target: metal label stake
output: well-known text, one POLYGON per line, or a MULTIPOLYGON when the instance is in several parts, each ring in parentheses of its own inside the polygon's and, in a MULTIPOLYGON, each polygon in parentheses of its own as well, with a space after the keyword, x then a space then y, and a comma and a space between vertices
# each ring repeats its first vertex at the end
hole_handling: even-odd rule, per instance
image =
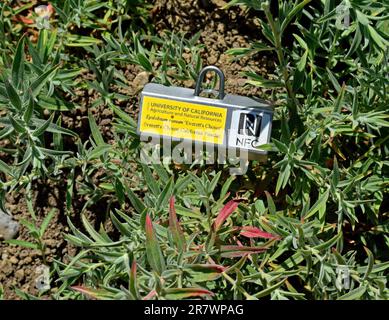
POLYGON ((201 70, 196 83, 195 89, 176 87, 170 87, 158 84, 150 83, 145 86, 140 96, 140 112, 137 130, 138 134, 176 141, 185 140, 191 140, 192 142, 222 146, 228 149, 232 148, 247 151, 251 159, 258 158, 254 155, 266 155, 268 151, 260 149, 260 146, 269 142, 271 133, 273 110, 270 104, 262 100, 237 95, 225 94, 224 90, 225 84, 225 78, 223 72, 215 66, 208 66, 201 70), (202 90, 202 83, 207 72, 213 72, 219 77, 219 90, 202 90), (217 95, 217 99, 199 96, 203 93, 212 93, 217 95))

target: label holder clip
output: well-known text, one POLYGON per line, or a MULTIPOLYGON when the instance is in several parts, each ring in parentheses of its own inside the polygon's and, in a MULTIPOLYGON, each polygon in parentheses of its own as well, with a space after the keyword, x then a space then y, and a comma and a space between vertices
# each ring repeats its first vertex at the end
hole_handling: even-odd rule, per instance
POLYGON ((208 66, 206 67, 205 67, 201 70, 197 79, 195 88, 194 92, 194 96, 200 96, 201 91, 202 92, 209 93, 216 93, 218 94, 218 98, 219 100, 223 100, 225 96, 224 87, 225 89, 225 78, 224 74, 218 67, 214 66, 208 66), (215 72, 215 73, 219 78, 219 90, 214 90, 210 89, 206 90, 201 90, 202 85, 205 75, 209 72, 215 72))

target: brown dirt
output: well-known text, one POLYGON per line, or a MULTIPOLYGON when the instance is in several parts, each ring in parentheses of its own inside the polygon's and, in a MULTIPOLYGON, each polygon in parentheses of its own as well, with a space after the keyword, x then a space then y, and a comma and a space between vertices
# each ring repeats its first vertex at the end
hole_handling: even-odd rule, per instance
MULTIPOLYGON (((220 9, 226 3, 221 0, 157 0, 152 11, 152 18, 158 32, 162 33, 164 29, 179 31, 184 31, 192 35, 201 30, 201 36, 199 42, 206 45, 202 52, 203 65, 216 65, 224 71, 226 78, 226 93, 261 97, 265 98, 267 92, 257 88, 245 86, 245 80, 241 72, 251 70, 262 75, 275 68, 271 57, 258 54, 250 58, 242 58, 235 60, 225 54, 226 50, 236 47, 248 47, 250 42, 258 40, 258 25, 254 18, 249 14, 236 7, 228 10, 220 9)), ((54 258, 64 261, 75 254, 75 248, 67 244, 62 235, 68 231, 65 214, 65 185, 61 182, 41 181, 34 186, 34 203, 39 225, 52 208, 56 208, 58 213, 51 222, 46 232, 44 239, 47 246, 47 259, 50 263, 54 258)), ((18 299, 13 289, 15 287, 34 295, 38 293, 35 284, 36 277, 35 272, 36 268, 43 264, 42 257, 38 251, 0 243, 0 283, 5 288, 5 299, 18 299)), ((78 104, 79 108, 62 115, 63 125, 77 132, 83 141, 89 140, 90 132, 87 115, 89 109, 95 118, 107 143, 111 143, 114 137, 112 131, 112 111, 104 107, 92 107, 93 102, 99 97, 91 90, 79 89, 73 101, 78 104)), ((129 65, 123 71, 130 87, 130 91, 120 93, 130 96, 129 100, 120 103, 120 107, 137 119, 137 98, 139 90, 147 78, 137 66, 129 65)), ((7 195, 7 208, 16 220, 24 219, 31 220, 27 207, 24 193, 20 192, 7 195)), ((88 216, 92 223, 98 224, 104 218, 104 203, 99 204, 94 208, 89 208, 88 216)), ((82 196, 74 201, 74 217, 76 225, 81 227, 79 220, 80 211, 85 200, 82 196)), ((34 241, 23 226, 18 236, 18 240, 34 241)), ((90 73, 81 75, 83 79, 87 78, 92 81, 94 76, 90 73)), ((112 226, 108 225, 107 230, 112 233, 112 226)), ((55 291, 54 288, 44 296, 47 296, 55 291)), ((65 177, 60 181, 67 181, 65 177)))
MULTIPOLYGON (((15 286, 25 292, 36 295, 38 291, 34 284, 37 278, 36 269, 44 264, 42 255, 39 250, 32 249, 0 243, 0 283, 3 285, 6 299, 13 299, 18 298, 13 289, 15 286)), ((37 226, 39 226, 47 214, 55 207, 58 212, 50 223, 44 236, 44 241, 46 245, 46 252, 45 252, 47 263, 51 263, 55 257, 62 257, 66 261, 66 255, 74 255, 74 248, 67 244, 63 237, 63 232, 69 232, 68 228, 62 212, 64 202, 62 198, 60 187, 49 183, 46 184, 38 183, 33 193, 34 210, 38 220, 37 226)), ((6 207, 16 221, 23 219, 30 221, 32 220, 27 207, 24 190, 19 191, 6 196, 6 207)), ((23 225, 19 232, 18 239, 31 242, 34 242, 34 238, 29 234, 27 229, 23 225)))
POLYGON ((270 70, 274 70, 274 63, 272 57, 265 54, 257 54, 251 57, 246 57, 235 59, 225 53, 228 49, 245 47, 249 47, 249 43, 260 40, 259 23, 251 13, 245 12, 238 7, 233 7, 229 9, 221 9, 227 2, 220 0, 157 0, 154 8, 152 12, 152 16, 157 29, 161 34, 164 30, 179 31, 183 31, 192 36, 198 32, 202 33, 198 42, 205 45, 205 47, 202 53, 203 65, 216 65, 224 72, 226 80, 226 93, 266 98, 266 91, 259 88, 245 85, 246 80, 242 74, 242 72, 251 70, 259 74, 268 74, 270 70))
MULTIPOLYGON (((56 259, 68 263, 78 250, 66 241, 62 235, 69 232, 65 207, 66 187, 66 180, 65 175, 58 182, 48 181, 39 181, 35 184, 32 201, 37 221, 36 226, 40 226, 43 220, 54 207, 56 214, 48 226, 43 239, 46 246, 45 256, 48 266, 56 259)), ((29 294, 39 295, 36 285, 37 276, 36 269, 45 264, 42 254, 39 250, 4 244, 0 242, 0 283, 3 287, 6 299, 20 299, 13 289, 17 288, 29 294)), ((106 220, 107 205, 106 201, 100 201, 83 211, 82 208, 86 201, 83 196, 73 199, 73 213, 70 217, 74 226, 85 233, 80 217, 82 211, 90 223, 97 228, 102 224, 108 235, 113 239, 117 236, 116 232, 110 220, 106 220)), ((6 208, 17 222, 23 219, 33 222, 27 206, 25 190, 6 195, 6 208)), ((27 228, 21 225, 17 239, 34 243, 34 239, 29 233, 27 228)), ((49 298, 56 290, 54 279, 50 279, 52 288, 43 294, 42 298, 49 298)), ((98 180, 102 172, 96 171, 91 179, 98 180)), ((82 181, 82 177, 78 175, 75 180, 82 181)))

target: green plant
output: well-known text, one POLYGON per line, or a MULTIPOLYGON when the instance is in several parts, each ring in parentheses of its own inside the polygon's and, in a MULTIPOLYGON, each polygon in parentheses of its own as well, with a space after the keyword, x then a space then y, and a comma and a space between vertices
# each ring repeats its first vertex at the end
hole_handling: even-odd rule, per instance
MULTIPOLYGON (((100 188, 100 194, 119 199, 122 208, 109 213, 120 234, 116 241, 110 240, 102 228, 98 234, 84 219, 85 234, 74 228, 68 240, 84 248, 69 266, 58 266, 60 277, 64 283, 60 292, 66 296, 80 297, 67 289, 82 276, 91 279, 73 289, 94 298, 172 298, 169 293, 180 291, 174 298, 186 298, 185 288, 199 288, 193 277, 193 270, 181 273, 187 264, 196 264, 195 278, 200 274, 201 290, 211 291, 216 299, 244 298, 299 299, 388 299, 387 283, 388 257, 387 213, 383 208, 383 200, 388 191, 386 134, 387 130, 387 51, 383 11, 384 5, 377 3, 371 6, 363 2, 351 2, 351 27, 344 29, 337 20, 337 7, 329 1, 312 5, 307 1, 279 1, 277 11, 266 2, 249 1, 244 4, 263 13, 259 15, 265 43, 254 43, 251 48, 230 49, 229 53, 237 55, 267 51, 274 54, 277 60, 274 77, 270 80, 249 72, 249 84, 271 89, 273 98, 277 101, 272 143, 262 147, 270 150, 270 162, 260 167, 253 162, 247 176, 234 180, 226 177, 221 171, 201 166, 197 173, 187 173, 174 167, 135 165, 136 170, 129 178, 122 160, 116 166, 110 159, 121 159, 121 142, 105 153, 99 166, 105 168, 105 191, 100 188), (228 191, 239 192, 241 201, 237 213, 230 215, 231 201, 220 211, 229 196, 228 191), (175 209, 180 219, 180 228, 172 217, 172 207, 166 212, 167 201, 173 194, 177 200, 175 209), (267 205, 253 193, 259 183, 266 197, 267 205), (294 34, 292 43, 285 44, 287 31, 292 29, 294 34), (344 42, 351 48, 346 56, 342 52, 344 42), (250 186, 246 192, 240 191, 240 184, 250 186), (135 211, 125 211, 127 200, 135 211), (348 273, 347 283, 342 283, 342 273, 348 273), (204 272, 209 274, 213 281, 204 281, 204 272), (131 182, 135 175, 139 180, 135 187, 131 182), (270 238, 269 242, 258 242, 257 238, 270 238), (365 41, 366 46, 358 47, 359 41, 365 41)), ((119 110, 114 108, 118 117, 117 132, 134 131, 134 122, 119 110)), ((135 137, 132 150, 137 150, 135 137)))
MULTIPOLYGON (((258 39, 246 48, 233 48, 227 51, 236 59, 245 56, 260 60, 265 53, 275 63, 265 76, 250 70, 244 73, 248 85, 262 87, 265 98, 273 99, 275 108, 271 144, 260 147, 269 151, 268 161, 262 164, 252 161, 245 176, 229 176, 227 165, 209 165, 201 161, 188 165, 162 163, 146 164, 141 161, 140 153, 144 145, 136 134, 136 120, 126 110, 134 111, 135 97, 141 87, 126 77, 129 62, 144 80, 171 85, 194 82, 202 66, 200 33, 192 36, 167 31, 157 36, 149 17, 150 6, 147 1, 103 1, 53 0, 55 13, 44 25, 24 23, 14 18, 33 10, 34 4, 16 5, 11 1, 0 2, 0 170, 1 204, 6 204, 6 193, 16 190, 25 194, 31 218, 21 221, 34 239, 32 243, 13 239, 9 243, 40 250, 45 260, 44 233, 55 212, 50 213, 39 226, 33 208, 32 191, 37 179, 49 179, 61 182, 70 232, 65 238, 78 249, 74 257, 58 257, 50 267, 59 288, 49 296, 58 299, 332 299, 388 299, 389 246, 387 201, 389 181, 388 174, 388 30, 387 5, 384 1, 234 0, 227 7, 238 5, 256 15, 259 22, 258 39), (109 139, 101 132, 90 106, 100 111, 102 106, 110 108, 114 115, 109 139), (65 120, 73 117, 82 124, 80 136, 65 128, 65 120)), ((26 299, 39 298, 15 288, 18 295, 26 299)))
POLYGON ((48 119, 44 119, 44 109, 61 110, 69 106, 60 99, 61 91, 57 85, 66 91, 70 90, 67 82, 75 75, 67 70, 59 71, 58 56, 50 63, 47 59, 52 53, 52 44, 55 38, 48 38, 48 31, 44 30, 40 32, 37 48, 24 38, 20 38, 11 68, 3 69, 2 78, 0 82, 0 108, 6 112, 2 114, 0 121, 2 128, 0 132, 1 139, 9 139, 9 145, 1 147, 1 151, 10 155, 13 159, 13 165, 8 164, 0 159, 1 171, 11 178, 5 182, 0 182, 3 188, 10 187, 9 191, 18 186, 28 184, 35 176, 50 175, 53 169, 47 167, 46 159, 51 159, 60 164, 71 152, 62 150, 61 136, 66 134, 77 138, 76 134, 54 123, 55 111, 51 113, 48 119), (26 61, 24 50, 26 41, 29 47, 29 54, 33 57, 31 62, 26 61), (52 133, 54 148, 47 148, 47 133, 52 133))
MULTIPOLYGON (((251 72, 246 73, 249 84, 271 89, 278 102, 272 144, 268 149, 279 152, 272 157, 278 177, 275 187, 275 194, 291 214, 299 216, 306 223, 318 218, 323 228, 333 222, 336 226, 336 232, 346 232, 337 242, 336 250, 342 253, 355 248, 354 254, 364 246, 371 248, 374 254, 366 248, 369 258, 369 264, 376 259, 386 261, 388 256, 381 254, 387 247, 387 234, 373 231, 377 229, 382 230, 387 222, 387 213, 383 207, 383 200, 388 191, 387 150, 386 137, 389 124, 387 110, 388 97, 387 92, 388 57, 387 18, 382 14, 388 6, 380 2, 355 1, 335 3, 328 1, 313 4, 309 1, 273 1, 271 7, 268 1, 232 1, 230 5, 239 3, 259 12, 264 43, 253 43, 251 48, 232 49, 228 52, 233 55, 245 55, 265 50, 274 53, 277 59, 275 80, 266 79, 251 72), (294 38, 286 44, 291 31, 294 38), (346 14, 350 25, 344 25, 346 14), (381 249, 377 245, 377 238, 381 244, 381 249)), ((360 297, 374 296, 374 290, 361 284, 360 297)), ((320 272, 321 278, 326 267, 323 262, 320 272)))
POLYGON ((46 247, 45 242, 43 238, 48 227, 55 214, 55 209, 52 209, 46 217, 44 218, 39 227, 37 226, 38 222, 37 216, 35 214, 32 208, 30 208, 30 212, 32 217, 32 222, 25 219, 20 220, 21 225, 28 229, 28 233, 34 238, 34 242, 27 241, 15 239, 7 240, 6 243, 23 247, 33 249, 39 250, 41 254, 42 258, 44 264, 47 264, 46 253, 46 247))
POLYGON ((64 34, 64 40, 67 46, 86 46, 101 42, 93 36, 82 36, 78 33, 72 32, 74 29, 85 30, 90 33, 97 31, 107 31, 116 32, 115 24, 130 23, 132 30, 136 24, 138 28, 140 23, 144 24, 148 28, 149 22, 147 18, 147 11, 151 8, 142 0, 131 0, 103 1, 89 0, 85 1, 77 0, 70 0, 60 1, 56 0, 52 2, 59 17, 59 24, 64 34))

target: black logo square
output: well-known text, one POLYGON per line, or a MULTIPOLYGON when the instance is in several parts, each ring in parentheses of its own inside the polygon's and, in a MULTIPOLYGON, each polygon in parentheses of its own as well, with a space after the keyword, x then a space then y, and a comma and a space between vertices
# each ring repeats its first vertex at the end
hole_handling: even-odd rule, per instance
POLYGON ((240 115, 239 122, 238 133, 242 135, 257 137, 259 137, 262 117, 260 115, 251 113, 241 113, 240 115))

